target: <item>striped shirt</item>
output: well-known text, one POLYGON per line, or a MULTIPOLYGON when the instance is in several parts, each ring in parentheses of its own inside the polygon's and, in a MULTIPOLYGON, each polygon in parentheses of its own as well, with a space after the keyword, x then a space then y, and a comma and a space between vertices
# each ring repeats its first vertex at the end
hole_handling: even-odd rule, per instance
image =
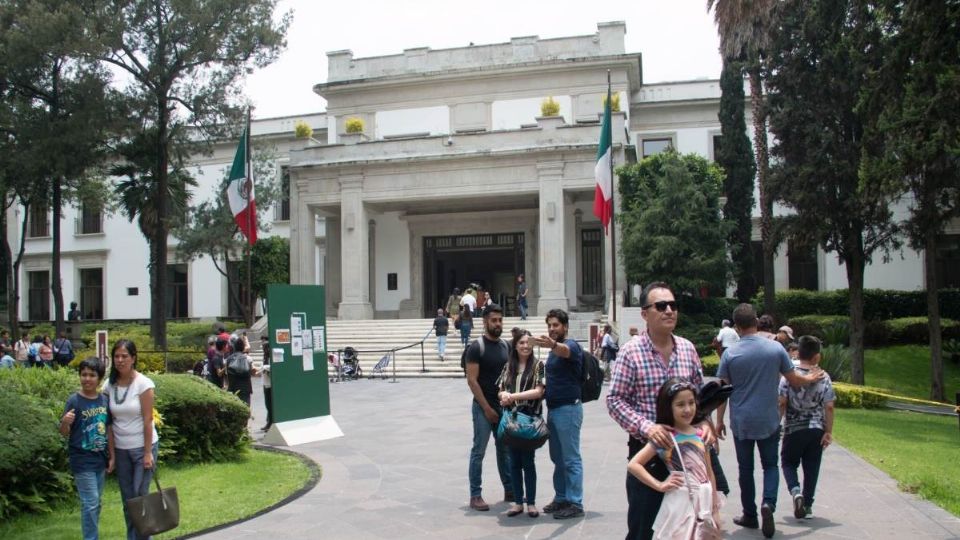
POLYGON ((661 386, 672 377, 684 378, 699 387, 703 381, 701 362, 693 344, 685 338, 673 336, 673 350, 667 366, 655 347, 646 331, 629 341, 621 348, 613 368, 611 388, 607 396, 608 413, 624 430, 637 439, 645 439, 648 432, 655 425, 657 395, 661 386))

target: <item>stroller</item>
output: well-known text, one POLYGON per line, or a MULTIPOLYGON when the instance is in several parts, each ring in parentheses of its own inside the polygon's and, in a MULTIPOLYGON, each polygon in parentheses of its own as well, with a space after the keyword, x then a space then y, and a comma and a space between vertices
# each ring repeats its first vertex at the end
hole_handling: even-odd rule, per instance
POLYGON ((362 370, 359 365, 359 361, 357 351, 352 347, 346 347, 343 351, 341 357, 341 377, 346 380, 358 380, 362 375, 362 370))

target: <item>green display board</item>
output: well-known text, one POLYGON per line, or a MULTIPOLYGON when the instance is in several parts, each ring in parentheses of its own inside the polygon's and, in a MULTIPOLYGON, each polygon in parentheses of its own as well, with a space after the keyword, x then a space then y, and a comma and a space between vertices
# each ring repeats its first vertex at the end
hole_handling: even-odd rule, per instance
POLYGON ((272 354, 271 363, 271 373, 273 408, 273 419, 275 423, 330 415, 330 407, 326 344, 325 300, 324 287, 313 285, 287 285, 278 284, 267 286, 269 343, 272 354))

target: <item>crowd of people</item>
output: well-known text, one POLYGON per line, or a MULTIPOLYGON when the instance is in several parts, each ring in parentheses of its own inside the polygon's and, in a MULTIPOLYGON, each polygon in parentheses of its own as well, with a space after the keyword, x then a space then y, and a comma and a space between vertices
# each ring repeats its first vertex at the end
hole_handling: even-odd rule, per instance
POLYGON ((12 343, 8 331, 3 330, 0 334, 0 368, 26 367, 56 369, 64 367, 75 359, 75 354, 72 342, 67 338, 65 333, 61 332, 56 339, 51 339, 49 335, 43 334, 36 334, 31 341, 26 331, 22 332, 20 338, 12 343))
MULTIPOLYGON (((730 394, 729 402, 700 410, 699 396, 705 382, 701 360, 692 342, 674 333, 679 313, 674 293, 666 283, 653 283, 642 291, 641 304, 646 331, 630 328, 630 338, 620 347, 610 325, 603 329, 596 352, 609 367, 611 383, 606 402, 609 415, 625 431, 627 442, 626 496, 628 507, 626 539, 673 538, 720 538, 723 528, 718 512, 731 490, 719 461, 719 442, 728 436, 726 413, 730 410, 730 428, 738 463, 738 484, 742 511, 733 523, 740 527, 761 529, 765 537, 773 537, 780 469, 777 458, 783 459, 783 476, 791 494, 793 514, 798 520, 811 517, 822 452, 832 441, 834 391, 829 377, 819 366, 820 340, 809 335, 794 339, 793 330, 785 326, 774 332, 771 318, 759 317, 751 304, 739 304, 715 341, 722 348, 718 376, 730 394), (759 452, 764 481, 758 506, 753 476, 755 452, 759 452)), ((559 519, 584 516, 582 460, 579 455, 583 412, 580 392, 585 356, 577 342, 569 338, 567 313, 552 309, 547 315, 548 335, 536 337, 517 327, 509 343, 502 339, 503 310, 494 303, 482 311, 483 335, 469 343, 465 353, 467 382, 472 395, 473 442, 468 467, 470 509, 487 512, 490 508, 482 494, 482 463, 488 444, 507 410, 539 417, 545 401, 550 455, 553 466, 553 500, 541 510, 559 519), (546 361, 536 359, 532 350, 538 345, 549 350, 546 361)), ((508 446, 503 438, 494 437, 499 475, 506 502, 512 503, 505 515, 537 517, 535 450, 508 446)))

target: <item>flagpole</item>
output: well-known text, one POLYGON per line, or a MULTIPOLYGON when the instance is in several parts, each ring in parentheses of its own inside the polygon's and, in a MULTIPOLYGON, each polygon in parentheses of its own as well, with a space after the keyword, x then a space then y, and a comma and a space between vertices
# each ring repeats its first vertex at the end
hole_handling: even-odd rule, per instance
POLYGON ((615 195, 614 158, 612 130, 612 111, 611 88, 611 73, 608 68, 607 73, 608 92, 607 90, 607 106, 611 108, 611 120, 609 124, 610 134, 610 182, 611 212, 610 227, 611 249, 611 269, 612 277, 611 282, 612 286, 611 291, 611 303, 612 321, 617 322, 617 300, 616 296, 617 286, 616 266, 615 215, 615 195))
MULTIPOLYGON (((250 209, 252 187, 251 150, 252 139, 251 126, 251 110, 249 106, 248 107, 246 118, 245 164, 246 176, 245 180, 249 183, 250 189, 246 189, 247 217, 247 230, 249 234, 252 230, 253 214, 250 209)), ((252 267, 250 243, 250 236, 248 236, 245 243, 247 266, 246 300, 247 306, 247 319, 246 324, 248 328, 252 326, 254 321, 252 283, 252 267)))

